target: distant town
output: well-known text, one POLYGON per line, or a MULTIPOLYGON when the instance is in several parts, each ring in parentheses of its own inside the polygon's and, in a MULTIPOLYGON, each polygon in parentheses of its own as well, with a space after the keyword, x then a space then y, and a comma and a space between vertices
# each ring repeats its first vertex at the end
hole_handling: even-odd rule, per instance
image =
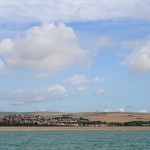
POLYGON ((20 115, 22 114, 16 114, 12 115, 2 116, 0 118, 0 126, 74 126, 78 127, 85 126, 95 127, 106 126, 150 126, 150 121, 136 121, 122 122, 124 123, 118 122, 104 122, 99 120, 95 121, 89 121, 89 119, 83 118, 81 117, 77 118, 66 115, 58 116, 48 116, 44 115, 28 114, 20 115))

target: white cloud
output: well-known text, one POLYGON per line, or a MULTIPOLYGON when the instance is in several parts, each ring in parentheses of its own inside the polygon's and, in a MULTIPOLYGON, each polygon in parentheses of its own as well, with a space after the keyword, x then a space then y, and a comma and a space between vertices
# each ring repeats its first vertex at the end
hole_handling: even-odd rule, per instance
POLYGON ((121 108, 117 111, 120 112, 125 112, 125 109, 123 108, 121 108))
POLYGON ((64 86, 60 85, 55 85, 53 86, 52 86, 46 89, 34 91, 26 91, 16 90, 12 92, 2 93, 0 93, 0 99, 5 100, 9 100, 11 101, 13 105, 21 105, 33 103, 42 102, 47 101, 60 100, 64 99, 68 97, 68 95, 67 91, 64 86))
POLYGON ((125 109, 124 108, 120 108, 117 110, 109 109, 105 109, 104 112, 125 112, 125 109))
POLYGON ((7 70, 5 65, 3 61, 0 59, 0 75, 7 75, 8 74, 8 70, 7 70))
POLYGON ((74 75, 72 76, 68 79, 67 79, 63 82, 76 85, 77 84, 94 83, 98 83, 103 82, 106 80, 106 77, 99 77, 97 76, 93 78, 90 78, 85 75, 74 75))
POLYGON ((49 73, 40 73, 36 75, 36 77, 41 78, 45 78, 49 77, 49 73))
POLYGON ((44 108, 42 108, 37 111, 39 112, 48 112, 48 109, 44 108))
POLYGON ((12 52, 12 47, 13 49, 14 44, 12 40, 8 38, 1 40, 0 45, 0 53, 5 54, 12 52))
POLYGON ((142 0, 144 1, 139 0, 135 0, 136 4, 134 8, 134 12, 133 15, 138 18, 150 19, 149 12, 150 14, 150 8, 149 10, 150 5, 150 1, 148 0, 142 0))
POLYGON ((95 93, 97 96, 101 96, 106 94, 105 90, 101 88, 95 91, 97 92, 95 93))
POLYGON ((105 109, 104 112, 113 112, 113 110, 111 109, 105 109))
POLYGON ((37 0, 28 1, 26 0, 4 0, 6 1, 0 0, 0 18, 7 18, 8 20, 23 21, 29 20, 48 21, 75 21, 92 20, 107 19, 123 17, 138 18, 150 19, 150 10, 149 8, 150 4, 149 0, 112 0, 107 1, 105 0, 78 0, 74 1, 70 0, 43 0, 45 1, 37 0))
POLYGON ((84 92, 88 90, 88 88, 86 87, 79 87, 77 88, 78 92, 84 92))
POLYGON ((144 113, 148 113, 148 111, 144 109, 142 109, 137 112, 144 113))
POLYGON ((93 82, 97 83, 102 82, 103 82, 107 79, 104 77, 95 77, 93 80, 93 82))
POLYGON ((126 65, 132 66, 130 67, 134 70, 133 71, 137 72, 141 72, 150 71, 150 42, 149 40, 146 44, 138 48, 132 52, 125 58, 123 62, 121 62, 121 64, 126 65))
POLYGON ((84 75, 75 75, 66 80, 64 82, 72 84, 82 84, 88 82, 88 78, 84 75))
POLYGON ((51 72, 54 71, 61 70, 70 66, 77 64, 86 62, 88 58, 88 53, 84 50, 79 47, 76 41, 76 36, 72 28, 70 27, 65 26, 64 24, 60 24, 57 26, 53 24, 44 24, 41 26, 32 27, 30 30, 28 30, 25 37, 18 37, 15 39, 3 39, 0 43, 0 55, 2 55, 7 65, 12 67, 19 68, 26 67, 31 68, 37 70, 47 70, 51 72))
POLYGON ((121 96, 117 94, 115 94, 109 91, 102 88, 100 88, 94 91, 96 92, 94 94, 97 96, 102 96, 112 99, 117 99, 121 98, 121 96))
POLYGON ((48 93, 49 93, 56 97, 61 97, 59 96, 63 97, 67 97, 68 95, 65 88, 63 86, 59 85, 55 85, 53 86, 48 88, 48 93))

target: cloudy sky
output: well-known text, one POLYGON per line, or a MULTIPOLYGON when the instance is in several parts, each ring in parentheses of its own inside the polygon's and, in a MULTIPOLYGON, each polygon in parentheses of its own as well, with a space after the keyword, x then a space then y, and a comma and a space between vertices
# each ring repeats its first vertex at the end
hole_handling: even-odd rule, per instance
POLYGON ((110 111, 150 112, 150 8, 150 0, 57 0, 0 0, 0 111, 60 111, 65 112, 110 111))

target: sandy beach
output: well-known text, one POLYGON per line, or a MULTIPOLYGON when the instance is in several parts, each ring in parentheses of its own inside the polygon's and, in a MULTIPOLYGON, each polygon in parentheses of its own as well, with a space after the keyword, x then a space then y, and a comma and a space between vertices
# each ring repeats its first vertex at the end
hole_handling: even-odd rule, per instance
POLYGON ((88 131, 92 130, 90 131, 95 130, 150 130, 150 126, 146 126, 134 127, 130 126, 132 127, 0 127, 0 131, 62 131, 60 130, 65 131, 72 131, 70 130, 76 131, 74 130, 79 131, 86 131, 90 130, 88 131))

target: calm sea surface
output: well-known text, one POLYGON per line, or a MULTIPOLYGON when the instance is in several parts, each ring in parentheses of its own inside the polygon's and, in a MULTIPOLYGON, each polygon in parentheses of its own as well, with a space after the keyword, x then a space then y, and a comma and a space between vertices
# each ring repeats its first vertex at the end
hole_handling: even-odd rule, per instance
POLYGON ((150 131, 0 131, 0 150, 150 150, 150 131))

